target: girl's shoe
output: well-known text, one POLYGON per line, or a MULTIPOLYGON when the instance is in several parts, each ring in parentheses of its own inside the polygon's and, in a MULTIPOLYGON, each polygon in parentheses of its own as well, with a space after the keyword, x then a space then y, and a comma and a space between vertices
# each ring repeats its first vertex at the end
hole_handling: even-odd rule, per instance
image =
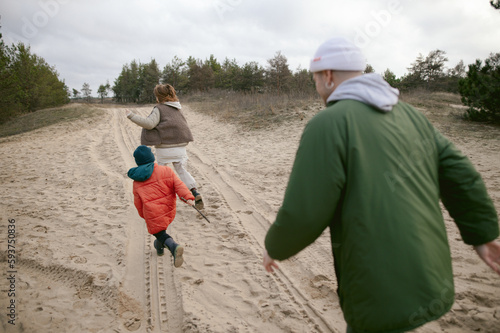
POLYGON ((182 245, 177 245, 174 251, 173 252, 174 263, 174 267, 178 268, 179 267, 183 264, 183 253, 184 249, 182 245))
POLYGON ((162 245, 161 247, 156 239, 154 241, 154 246, 157 251, 157 255, 159 256, 163 256, 164 254, 164 249, 162 245))
POLYGON ((204 207, 204 205, 201 194, 198 193, 196 188, 191 189, 191 191, 195 199, 195 207, 199 210, 203 209, 204 207))

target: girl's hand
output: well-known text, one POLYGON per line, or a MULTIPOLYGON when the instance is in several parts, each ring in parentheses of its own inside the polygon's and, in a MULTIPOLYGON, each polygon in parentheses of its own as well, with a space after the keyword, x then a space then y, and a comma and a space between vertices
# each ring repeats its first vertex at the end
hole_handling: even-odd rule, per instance
POLYGON ((194 206, 194 201, 192 200, 187 200, 185 201, 188 205, 193 206, 194 206))

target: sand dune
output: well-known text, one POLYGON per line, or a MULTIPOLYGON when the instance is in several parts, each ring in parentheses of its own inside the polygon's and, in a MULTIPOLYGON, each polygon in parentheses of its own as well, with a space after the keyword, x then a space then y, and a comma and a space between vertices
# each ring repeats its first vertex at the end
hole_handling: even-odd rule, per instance
MULTIPOLYGON (((126 171, 135 164, 131 154, 139 143, 140 129, 125 118, 124 109, 114 108, 105 109, 101 117, 59 124, 16 136, 0 139, 0 175, 2 198, 0 205, 0 265, 2 270, 0 306, 0 332, 342 332, 346 329, 338 303, 329 236, 325 234, 314 244, 293 259, 280 263, 280 271, 273 275, 265 273, 261 263, 264 235, 279 208, 302 129, 312 112, 285 125, 257 131, 244 131, 231 124, 220 123, 185 106, 184 111, 196 141, 188 146, 189 169, 198 182, 205 201, 204 212, 211 224, 189 207, 178 200, 178 214, 169 231, 177 241, 185 246, 185 264, 174 270, 169 254, 158 258, 152 245, 153 237, 147 234, 144 223, 133 206, 131 189, 132 181, 126 177, 126 171), (15 297, 7 297, 9 287, 7 254, 8 224, 14 224, 16 234, 15 297), (8 324, 7 309, 12 298, 16 303, 16 325, 8 324)), ((416 332, 497 332, 500 325, 500 279, 481 262, 471 248, 463 244, 453 223, 448 217, 446 221, 453 256, 457 299, 452 311, 439 320, 420 328, 416 332)), ((477 166, 487 185, 498 209, 500 205, 500 141, 497 128, 490 138, 479 139, 469 132, 452 138, 477 166)), ((152 107, 136 108, 139 114, 147 115, 152 107)))

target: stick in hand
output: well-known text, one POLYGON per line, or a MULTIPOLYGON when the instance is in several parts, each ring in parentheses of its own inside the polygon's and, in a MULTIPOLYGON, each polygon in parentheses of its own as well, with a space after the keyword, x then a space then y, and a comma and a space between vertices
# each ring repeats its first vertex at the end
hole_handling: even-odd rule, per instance
MULTIPOLYGON (((207 222, 211 223, 207 217, 198 209, 193 205, 189 205, 192 207, 204 218, 208 221, 207 222)), ((183 199, 185 198, 180 197, 180 199, 186 203, 187 203, 187 200, 183 199)))

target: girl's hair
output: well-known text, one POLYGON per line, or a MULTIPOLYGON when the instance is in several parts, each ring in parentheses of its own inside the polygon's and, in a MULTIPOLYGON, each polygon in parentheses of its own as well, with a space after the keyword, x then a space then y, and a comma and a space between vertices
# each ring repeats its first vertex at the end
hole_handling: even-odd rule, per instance
POLYGON ((178 102, 179 100, 176 94, 175 90, 173 86, 169 84, 164 84, 162 85, 156 85, 154 89, 154 93, 159 102, 159 103, 170 102, 178 102))

